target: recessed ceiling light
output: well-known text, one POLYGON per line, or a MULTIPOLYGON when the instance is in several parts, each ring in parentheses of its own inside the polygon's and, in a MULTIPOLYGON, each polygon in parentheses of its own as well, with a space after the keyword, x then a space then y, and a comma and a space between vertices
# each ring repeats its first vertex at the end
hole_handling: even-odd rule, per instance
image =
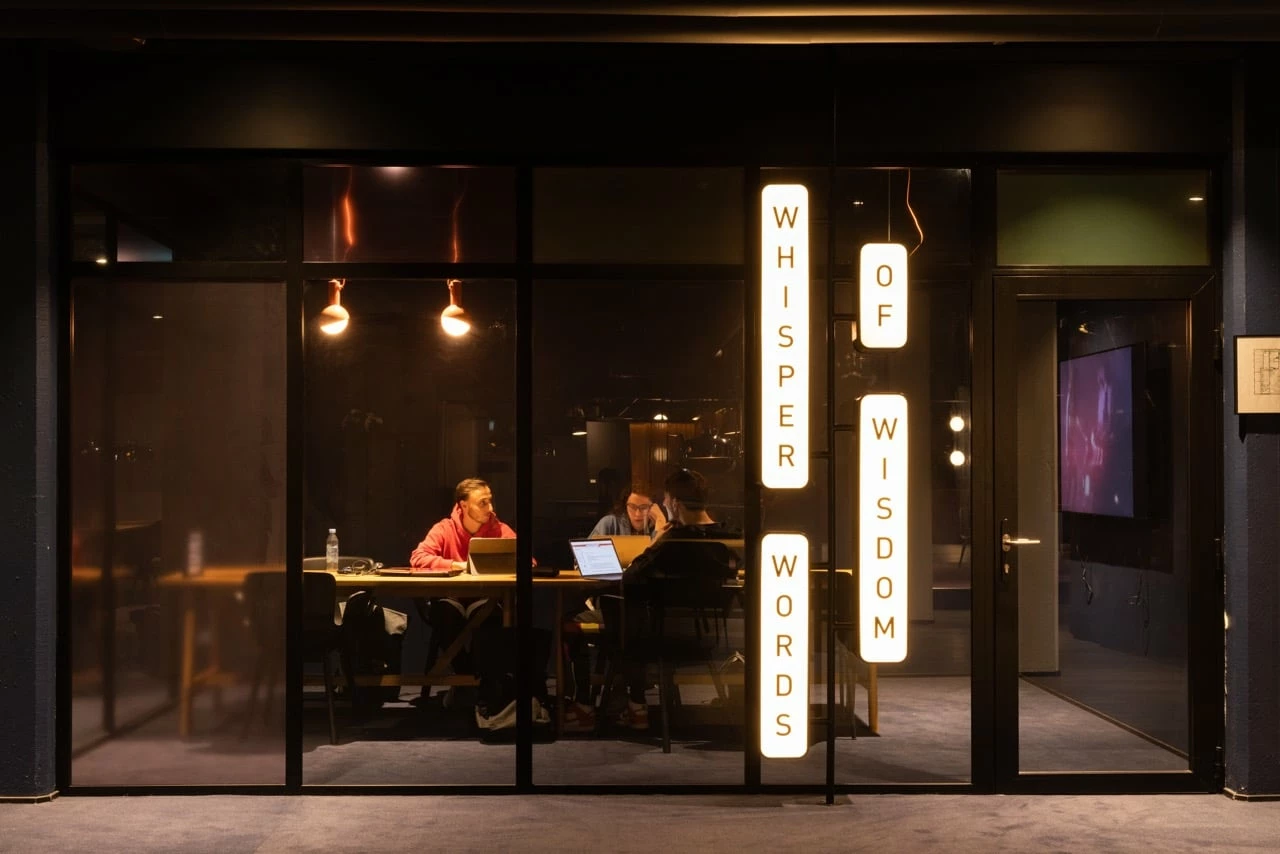
POLYGON ((1198 195, 1193 195, 1188 197, 1188 201, 1196 203, 1202 202, 1206 199, 1202 196, 1198 195))
POLYGON ((155 314, 151 316, 153 320, 159 320, 163 319, 163 315, 159 314, 155 314))
POLYGON ((105 266, 109 263, 108 258, 104 256, 100 256, 95 259, 97 264, 105 266))

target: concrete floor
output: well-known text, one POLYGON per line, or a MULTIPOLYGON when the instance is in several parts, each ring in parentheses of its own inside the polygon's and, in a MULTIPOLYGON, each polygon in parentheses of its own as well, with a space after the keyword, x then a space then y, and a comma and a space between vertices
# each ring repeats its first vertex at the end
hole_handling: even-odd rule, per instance
POLYGON ((241 852, 494 851, 576 851, 590 849, 619 852, 768 850, 772 851, 1137 852, 1275 851, 1280 845, 1280 802, 1246 803, 1215 795, 1129 796, 1081 796, 872 795, 841 798, 828 807, 819 798, 623 796, 365 797, 247 797, 243 796, 61 797, 48 804, 0 804, 0 852, 128 851, 133 852, 241 852))

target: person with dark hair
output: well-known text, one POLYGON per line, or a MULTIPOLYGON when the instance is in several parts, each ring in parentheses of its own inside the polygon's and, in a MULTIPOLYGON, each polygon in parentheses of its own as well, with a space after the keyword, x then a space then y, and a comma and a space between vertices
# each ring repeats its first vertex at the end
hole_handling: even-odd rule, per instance
POLYGON ((590 532, 590 536, 647 535, 653 538, 664 529, 667 521, 660 505, 653 501, 647 488, 641 483, 632 483, 621 490, 610 513, 599 520, 590 532))
MULTIPOLYGON (((720 585, 737 574, 737 554, 720 540, 742 538, 741 531, 714 520, 707 511, 709 489, 706 479, 695 470, 679 469, 667 477, 664 483, 664 501, 672 520, 659 537, 626 568, 623 579, 623 599, 627 613, 626 622, 628 632, 645 621, 642 615, 645 608, 661 598, 663 585, 690 585, 718 590, 720 585)), ((628 702, 616 721, 619 725, 635 730, 647 730, 649 726, 645 691, 647 684, 644 660, 625 661, 628 702)), ((595 727, 592 708, 580 702, 589 695, 589 675, 575 669, 578 702, 566 707, 566 730, 584 731, 595 727)), ((601 597, 600 617, 603 623, 617 625, 622 615, 615 597, 601 597)))
MULTIPOLYGON (((451 569, 464 571, 468 568, 469 547, 472 537, 503 538, 516 538, 515 531, 499 519, 494 511, 491 488, 487 482, 477 478, 467 478, 457 484, 454 495, 454 505, 450 515, 433 525, 421 543, 415 548, 410 557, 410 567, 417 569, 451 569)), ((432 627, 428 651, 426 669, 430 671, 440 651, 447 648, 458 636, 466 625, 466 615, 483 603, 483 599, 464 601, 448 598, 420 602, 419 609, 432 627)), ((465 650, 455 657, 453 663, 455 672, 468 672, 471 666, 465 650)))

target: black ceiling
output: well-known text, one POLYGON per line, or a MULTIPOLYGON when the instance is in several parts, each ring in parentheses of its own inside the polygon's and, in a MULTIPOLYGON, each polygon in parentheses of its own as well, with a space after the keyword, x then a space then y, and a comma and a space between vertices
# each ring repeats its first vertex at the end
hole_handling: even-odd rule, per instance
POLYGON ((1039 2, 883 2, 877 3, 645 2, 604 3, 599 0, 563 0, 556 2, 303 2, 232 0, 225 2, 95 2, 91 0, 53 0, 49 2, 0 2, 0 34, 22 38, 70 38, 104 43, 159 39, 243 39, 416 42, 611 42, 833 44, 1080 42, 1254 42, 1280 39, 1280 4, 1255 0, 1163 0, 1039 2))

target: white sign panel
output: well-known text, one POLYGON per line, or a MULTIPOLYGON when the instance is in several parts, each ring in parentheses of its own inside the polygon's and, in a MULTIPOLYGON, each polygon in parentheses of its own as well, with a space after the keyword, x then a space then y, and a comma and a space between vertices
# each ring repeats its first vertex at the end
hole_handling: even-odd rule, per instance
POLYGON ((760 657, 761 666, 760 701, 760 745, 762 755, 768 758, 797 758, 805 756, 808 749, 809 687, 809 597, 808 540, 803 534, 770 533, 761 539, 760 657))
POLYGON ((902 244, 874 243, 863 245, 860 254, 858 335, 863 347, 869 349, 894 349, 903 347, 907 341, 908 298, 907 293, 907 251, 902 244))
POLYGON ((867 394, 861 400, 858 427, 859 461, 859 492, 857 499, 859 518, 859 644, 861 657, 868 662, 890 663, 903 661, 907 654, 908 512, 908 411, 906 398, 899 394, 867 394))
POLYGON ((768 185, 762 190, 761 257, 761 478, 764 486, 776 489, 803 488, 808 482, 809 388, 809 214, 807 189, 801 185, 768 185))

